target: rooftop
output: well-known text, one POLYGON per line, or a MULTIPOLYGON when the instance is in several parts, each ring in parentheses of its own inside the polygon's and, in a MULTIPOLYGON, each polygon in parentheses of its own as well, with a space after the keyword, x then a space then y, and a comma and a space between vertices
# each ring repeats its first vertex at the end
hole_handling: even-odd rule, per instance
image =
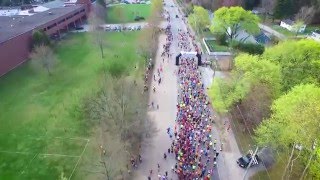
POLYGON ((282 20, 283 22, 289 25, 293 25, 294 23, 295 22, 289 19, 284 19, 286 20, 282 20))
POLYGON ((47 11, 37 13, 31 16, 12 16, 10 17, 0 16, 0 43, 19 35, 34 29, 46 23, 73 12, 74 11, 84 6, 82 5, 76 5, 72 6, 57 8, 53 8, 47 11))

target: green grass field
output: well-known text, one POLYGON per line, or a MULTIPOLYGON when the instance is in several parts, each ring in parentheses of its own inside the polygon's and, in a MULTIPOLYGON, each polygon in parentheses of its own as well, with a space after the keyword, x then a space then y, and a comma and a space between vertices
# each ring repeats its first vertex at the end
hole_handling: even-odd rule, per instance
MULTIPOLYGON (((272 25, 272 28, 282 34, 283 34, 288 37, 295 37, 296 35, 296 33, 294 32, 292 32, 284 28, 279 26, 280 25, 272 25)), ((304 32, 302 33, 298 33, 298 37, 300 35, 309 35, 314 31, 318 29, 320 29, 320 26, 307 25, 307 26, 304 32)))
POLYGON ((27 63, 12 71, 0 79, 0 179, 58 179, 63 171, 65 177, 69 178, 73 171, 76 171, 75 167, 88 142, 87 138, 91 136, 90 128, 82 117, 78 107, 84 97, 97 90, 103 77, 103 70, 104 66, 108 67, 115 64, 130 71, 141 58, 136 52, 135 46, 139 32, 129 32, 127 33, 105 33, 106 44, 104 49, 105 53, 105 59, 101 59, 99 50, 89 37, 89 35, 84 33, 69 35, 66 40, 61 41, 56 48, 56 52, 58 59, 58 63, 53 71, 53 75, 50 76, 43 71, 40 72, 32 68, 31 64, 27 63))
POLYGON ((206 40, 206 43, 208 47, 211 52, 226 52, 228 51, 228 47, 226 46, 216 44, 218 43, 214 40, 206 40))
POLYGON ((151 10, 151 5, 149 4, 122 4, 124 5, 120 5, 112 6, 107 8, 106 22, 109 23, 124 23, 135 22, 134 19, 137 16, 143 17, 146 19, 150 16, 151 10))

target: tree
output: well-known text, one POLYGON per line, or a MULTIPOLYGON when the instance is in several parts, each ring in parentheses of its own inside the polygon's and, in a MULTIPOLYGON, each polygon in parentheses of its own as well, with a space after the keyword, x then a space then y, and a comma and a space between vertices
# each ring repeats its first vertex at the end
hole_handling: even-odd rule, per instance
POLYGON ((114 9, 115 13, 119 19, 120 21, 120 23, 124 23, 125 19, 125 14, 123 6, 115 6, 115 11, 114 9))
POLYGON ((214 33, 226 33, 229 39, 229 43, 233 41, 238 35, 241 30, 244 30, 250 34, 255 34, 259 32, 258 21, 259 23, 259 18, 255 15, 253 14, 249 11, 247 11, 240 7, 223 7, 214 12, 214 16, 210 30, 214 33))
POLYGON ((96 45, 97 43, 97 45, 100 50, 102 60, 104 57, 104 46, 105 42, 104 41, 103 28, 99 26, 103 24, 103 20, 94 12, 91 12, 88 19, 90 27, 90 32, 92 39, 93 40, 96 45))
POLYGON ((320 76, 319 72, 320 64, 320 44, 312 40, 306 40, 294 41, 286 41, 282 42, 275 46, 266 49, 262 57, 280 65, 281 69, 283 90, 288 91, 294 86, 303 83, 309 83, 320 84, 320 76))
POLYGON ((56 58, 51 48, 47 46, 43 45, 38 45, 40 46, 36 46, 30 56, 33 65, 34 64, 36 66, 40 66, 46 70, 49 75, 52 75, 52 69, 56 62, 56 58))
POLYGON ((243 54, 236 57, 235 62, 235 69, 233 70, 231 78, 228 80, 215 79, 213 84, 209 91, 209 95, 213 100, 213 105, 216 110, 221 113, 225 113, 229 111, 231 106, 232 106, 244 99, 253 90, 255 86, 260 85, 258 84, 267 86, 270 90, 271 94, 270 95, 272 99, 278 96, 280 91, 280 69, 278 65, 269 61, 263 59, 259 59, 259 56, 255 56, 243 54))
POLYGON ((296 37, 300 31, 300 30, 304 25, 305 27, 305 23, 303 21, 299 20, 295 21, 295 22, 292 27, 296 34, 296 37))
POLYGON ((316 11, 314 7, 313 6, 309 7, 307 6, 303 6, 305 7, 301 7, 300 11, 295 15, 295 20, 298 21, 302 21, 306 24, 310 24, 314 16, 316 11))
POLYGON ((158 45, 158 34, 159 36, 158 28, 154 27, 148 27, 143 29, 141 34, 139 37, 139 41, 137 46, 138 48, 137 50, 140 55, 146 60, 150 60, 149 59, 154 57, 157 51, 158 45))
POLYGON ((316 153, 315 156, 314 160, 310 165, 310 169, 309 171, 311 175, 314 179, 320 179, 320 171, 319 173, 320 165, 320 149, 319 144, 318 146, 315 153, 316 153))
POLYGON ((291 0, 277 0, 274 8, 274 17, 279 19, 286 18, 291 16, 295 13, 294 8, 294 2, 291 0))
POLYGON ((260 3, 260 1, 258 0, 244 0, 244 3, 243 4, 245 9, 247 10, 251 10, 255 7, 257 7, 260 3))
POLYGON ((97 4, 104 8, 105 10, 106 8, 106 1, 104 0, 97 0, 97 4))
POLYGON ((42 45, 48 46, 52 43, 50 43, 50 38, 41 30, 37 30, 33 32, 32 37, 32 46, 34 47, 42 45))
POLYGON ((320 116, 320 88, 312 84, 306 84, 304 85, 297 85, 289 92, 278 98, 272 105, 272 114, 270 118, 262 122, 256 131, 256 141, 261 146, 268 146, 277 149, 284 149, 286 150, 291 149, 290 157, 289 157, 287 165, 285 169, 283 177, 285 177, 289 165, 292 160, 296 145, 302 146, 308 154, 314 152, 309 149, 320 136, 320 124, 319 120, 320 116))
POLYGON ((152 15, 160 16, 162 11, 163 11, 163 1, 161 0, 154 0, 152 1, 151 2, 151 9, 152 15))
MULTIPOLYGON (((99 148, 101 152, 96 165, 88 167, 89 172, 95 172, 104 175, 106 179, 120 179, 115 177, 120 175, 124 176, 124 172, 123 169, 130 157, 136 157, 139 153, 139 146, 141 145, 143 138, 151 137, 156 131, 152 122, 147 118, 147 97, 143 94, 141 92, 143 88, 143 81, 123 76, 119 77, 107 76, 106 81, 96 93, 84 100, 84 105, 82 108, 86 119, 92 124, 97 125, 99 135, 97 140, 99 148), (99 168, 95 169, 97 165, 99 168)), ((130 170, 130 166, 126 167, 130 170)))
POLYGON ((262 0, 261 3, 261 8, 262 6, 265 10, 263 14, 264 16, 264 22, 265 20, 268 15, 272 15, 273 20, 274 18, 273 14, 276 2, 276 0, 262 0))
POLYGON ((201 33, 203 29, 210 25, 210 23, 209 14, 207 10, 200 6, 194 6, 193 10, 193 14, 192 12, 188 17, 188 20, 190 24, 196 31, 196 32, 201 33))

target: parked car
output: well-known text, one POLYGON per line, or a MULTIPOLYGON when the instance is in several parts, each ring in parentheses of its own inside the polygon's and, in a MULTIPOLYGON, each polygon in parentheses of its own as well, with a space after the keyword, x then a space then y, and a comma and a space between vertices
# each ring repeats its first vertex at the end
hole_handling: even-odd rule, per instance
POLYGON ((176 18, 179 18, 178 14, 177 16, 176 14, 176 18))
POLYGON ((145 18, 141 16, 137 16, 133 19, 136 21, 145 20, 145 18))
POLYGON ((76 30, 83 30, 85 28, 81 27, 75 27, 76 30))
MULTIPOLYGON (((247 168, 249 166, 251 159, 252 161, 252 156, 250 153, 246 155, 241 157, 237 160, 237 164, 241 167, 243 168, 247 168)), ((258 162, 259 162, 259 158, 258 155, 255 155, 255 157, 257 161, 258 162)), ((251 163, 251 166, 254 166, 255 164, 256 163, 251 163)))

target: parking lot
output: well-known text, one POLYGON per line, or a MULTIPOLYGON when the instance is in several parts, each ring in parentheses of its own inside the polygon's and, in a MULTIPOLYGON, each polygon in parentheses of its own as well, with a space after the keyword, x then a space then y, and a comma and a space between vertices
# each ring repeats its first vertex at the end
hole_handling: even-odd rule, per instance
POLYGON ((142 23, 135 23, 119 24, 110 24, 100 25, 100 27, 104 29, 106 31, 115 31, 119 32, 124 31, 138 31, 147 26, 148 24, 144 22, 140 22, 142 23))

